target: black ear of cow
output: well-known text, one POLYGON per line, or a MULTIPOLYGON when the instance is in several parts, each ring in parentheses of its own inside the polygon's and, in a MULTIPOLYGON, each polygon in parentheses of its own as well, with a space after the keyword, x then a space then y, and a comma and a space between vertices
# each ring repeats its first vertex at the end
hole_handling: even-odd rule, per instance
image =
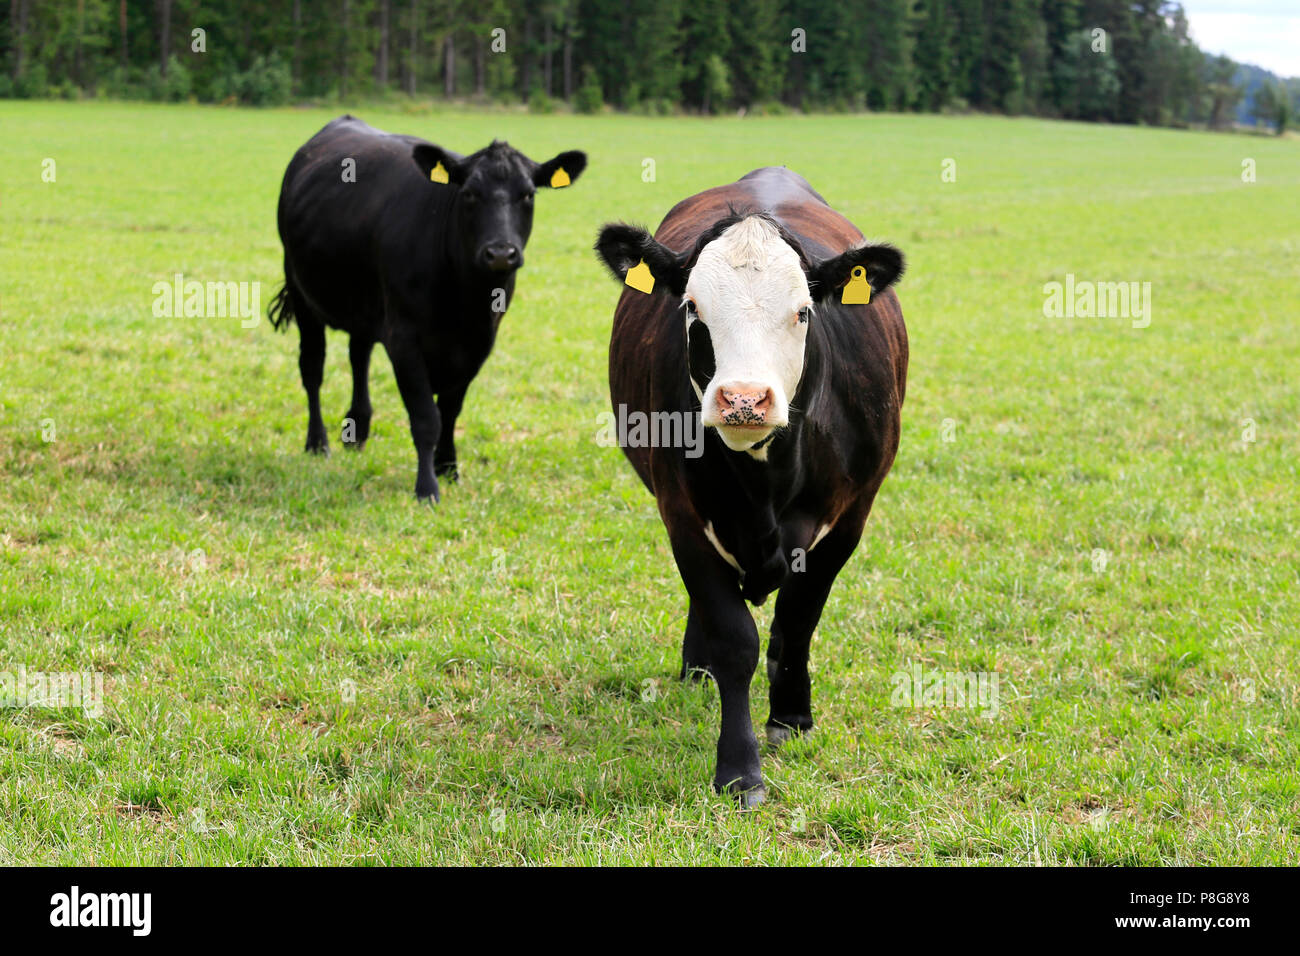
POLYGON ((466 171, 464 165, 457 156, 437 146, 422 143, 413 147, 412 158, 425 180, 429 180, 434 169, 440 164, 447 173, 447 182, 457 185, 463 184, 466 171))
POLYGON ((611 223, 602 228, 594 248, 616 278, 624 282, 629 270, 644 261, 655 280, 654 292, 667 291, 679 296, 683 294, 688 276, 688 271, 685 266, 687 254, 680 255, 656 241, 644 228, 623 223, 611 223))
POLYGON ((900 250, 889 244, 874 244, 852 248, 841 254, 821 261, 810 270, 809 278, 814 298, 821 302, 843 287, 850 279, 855 268, 861 266, 865 268, 867 280, 871 287, 873 296, 881 293, 901 277, 905 268, 904 256, 900 250))
POLYGON ((584 151, 567 151, 558 155, 549 161, 538 166, 533 175, 533 184, 538 187, 549 187, 553 186, 552 179, 557 170, 563 169, 568 178, 569 183, 575 182, 586 168, 587 157, 584 151))

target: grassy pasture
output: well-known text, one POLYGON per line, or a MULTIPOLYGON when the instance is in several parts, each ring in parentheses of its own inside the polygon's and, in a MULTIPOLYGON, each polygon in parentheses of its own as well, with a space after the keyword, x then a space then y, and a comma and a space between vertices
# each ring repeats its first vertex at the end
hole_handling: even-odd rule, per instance
MULTIPOLYGON (((1008 119, 875 116, 702 119, 356 112, 371 123, 471 150, 500 135, 540 161, 565 148, 586 148, 592 164, 574 188, 542 196, 518 296, 461 420, 462 477, 435 511, 415 505, 408 424, 386 359, 376 352, 372 440, 360 457, 342 452, 337 431, 350 397, 345 338, 331 334, 323 402, 336 453, 326 462, 302 454, 307 416, 291 337, 229 318, 154 318, 152 284, 173 277, 260 282, 263 307, 280 283, 274 204, 286 160, 334 111, 3 102, 0 112, 0 670, 103 672, 104 715, 43 708, 0 709, 0 863, 1292 863, 1300 861, 1300 558, 1298 554, 1300 143, 1283 140, 1008 119), (654 507, 617 450, 597 446, 609 325, 618 290, 589 252, 598 224, 619 217, 655 225, 675 200, 769 163, 793 166, 870 236, 898 242, 910 260, 899 290, 913 346, 902 446, 858 553, 840 578, 813 644, 815 734, 764 756, 770 802, 747 814, 710 792, 717 693, 675 682, 686 602, 654 507), (1043 285, 1076 280, 1151 282, 1151 325, 1120 318, 1045 318, 1043 285), (894 673, 925 670, 997 672, 1000 709, 891 706, 894 673), (56 160, 56 182, 42 182, 43 159, 56 160)), ((754 718, 766 718, 766 678, 755 676, 754 718)))

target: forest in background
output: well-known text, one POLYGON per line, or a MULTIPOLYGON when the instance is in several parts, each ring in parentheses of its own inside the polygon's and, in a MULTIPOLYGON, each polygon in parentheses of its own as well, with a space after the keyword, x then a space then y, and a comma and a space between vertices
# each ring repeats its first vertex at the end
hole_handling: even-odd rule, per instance
POLYGON ((753 0, 745 4, 705 0, 282 0, 0 0, 0 97, 107 97, 261 105, 405 95, 485 102, 522 103, 541 113, 565 105, 583 113, 615 108, 646 113, 760 111, 980 111, 1150 125, 1225 128, 1235 123, 1263 123, 1283 133, 1300 105, 1300 82, 1201 51, 1191 39, 1181 4, 1156 0, 753 0))

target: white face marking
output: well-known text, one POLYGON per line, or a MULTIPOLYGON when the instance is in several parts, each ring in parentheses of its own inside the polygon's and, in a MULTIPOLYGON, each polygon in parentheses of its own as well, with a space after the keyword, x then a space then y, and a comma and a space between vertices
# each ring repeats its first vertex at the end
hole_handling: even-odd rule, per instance
POLYGON ((770 435, 774 428, 788 424, 789 403, 802 374, 807 327, 799 312, 812 305, 807 280, 798 257, 769 221, 752 216, 728 228, 721 236, 704 247, 688 280, 684 297, 695 305, 695 315, 687 311, 686 322, 704 322, 711 338, 716 372, 702 392, 699 383, 692 383, 701 402, 703 426, 716 427, 725 444, 734 451, 747 450, 770 435), (740 386, 758 393, 770 389, 771 399, 762 427, 736 427, 723 424, 716 405, 721 386, 740 386))

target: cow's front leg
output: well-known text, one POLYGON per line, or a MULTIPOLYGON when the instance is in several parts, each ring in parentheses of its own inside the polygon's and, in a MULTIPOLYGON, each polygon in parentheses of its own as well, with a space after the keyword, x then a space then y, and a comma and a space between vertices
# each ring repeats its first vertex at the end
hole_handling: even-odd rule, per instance
POLYGON ((811 709, 811 684, 808 668, 810 642, 836 577, 857 546, 865 517, 846 516, 805 556, 806 568, 792 571, 777 597, 767 657, 767 668, 770 684, 770 712, 766 727, 767 740, 775 746, 793 735, 809 732, 814 725, 811 709))
POLYGON ((434 472, 434 451, 440 436, 441 424, 439 412, 433 398, 428 371, 422 356, 413 344, 397 343, 386 347, 394 369, 396 381, 410 420, 410 428, 417 456, 417 471, 415 494, 420 501, 440 500, 439 486, 434 472))
POLYGON ((441 419, 441 432, 435 452, 434 461, 435 474, 454 482, 459 478, 457 457, 454 438, 455 423, 462 408, 468 384, 444 390, 438 394, 437 405, 441 419))
POLYGON ((687 623, 682 646, 682 668, 680 676, 681 680, 699 681, 708 675, 709 667, 702 622, 694 603, 692 600, 689 605, 687 623))
POLYGON ((759 751, 750 716, 750 685, 759 657, 759 640, 754 621, 739 591, 734 569, 724 562, 704 537, 701 529, 677 531, 670 528, 675 558, 690 597, 692 611, 698 615, 703 651, 710 672, 719 690, 721 717, 714 782, 716 791, 737 793, 746 807, 757 806, 764 798, 759 751))
POLYGON ((353 334, 349 344, 349 355, 353 380, 353 391, 351 404, 346 417, 351 424, 345 423, 342 438, 345 447, 358 451, 363 448, 368 438, 372 414, 372 408, 368 388, 369 364, 375 340, 359 334, 353 334))

